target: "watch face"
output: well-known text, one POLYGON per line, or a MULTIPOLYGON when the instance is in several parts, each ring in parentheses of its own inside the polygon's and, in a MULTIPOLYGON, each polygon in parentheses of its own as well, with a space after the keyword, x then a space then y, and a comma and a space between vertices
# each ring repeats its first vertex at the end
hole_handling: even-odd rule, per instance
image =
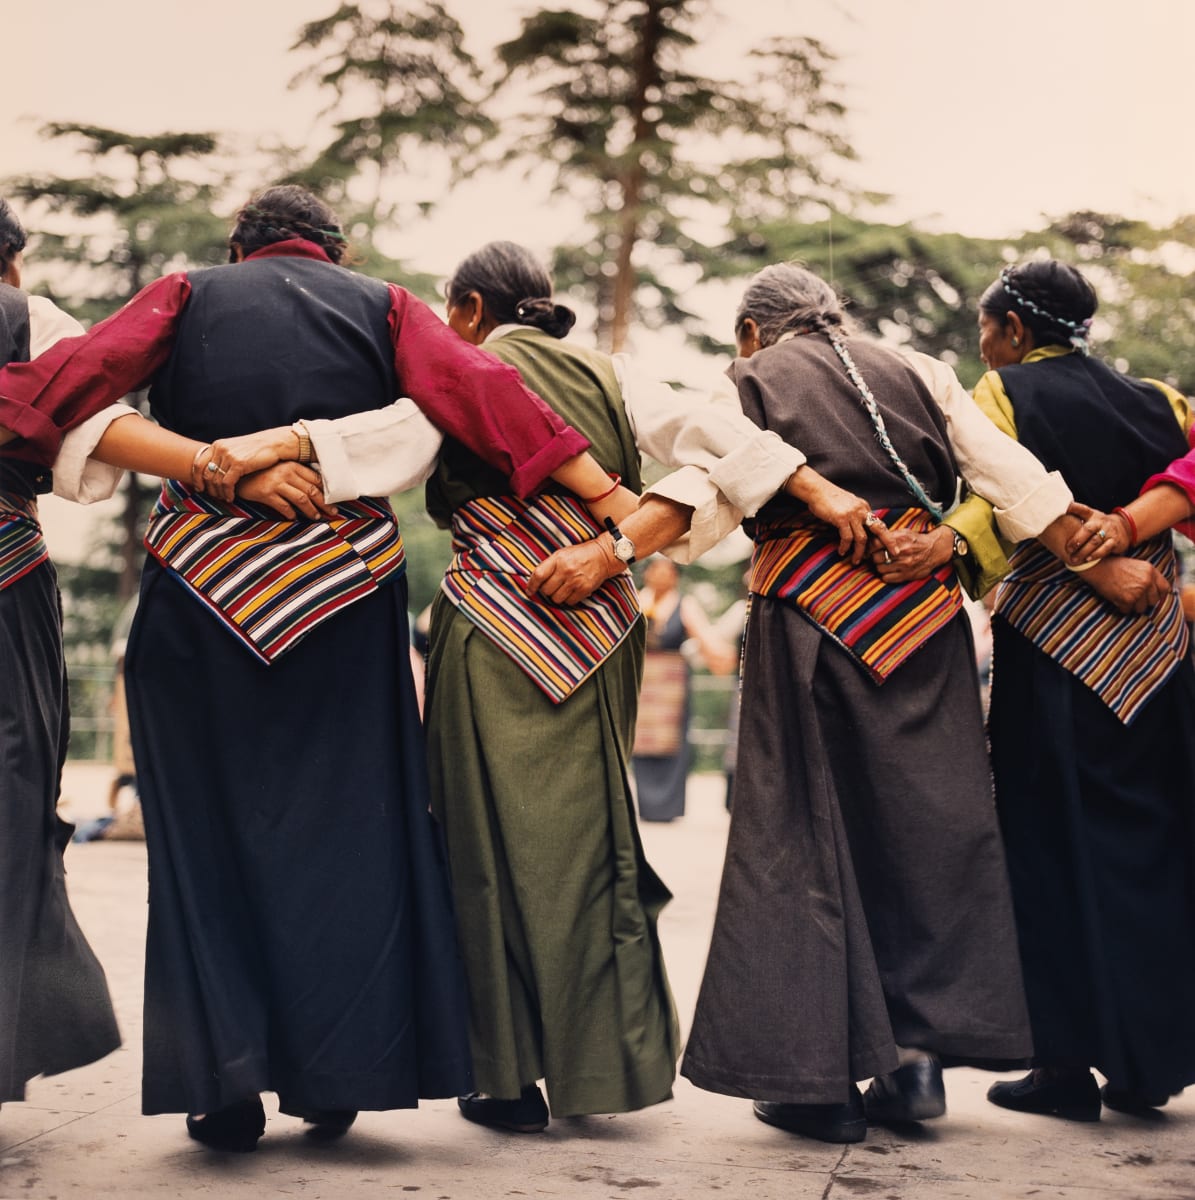
POLYGON ((628 538, 624 536, 615 540, 613 548, 616 557, 624 562, 629 562, 635 557, 635 548, 633 542, 628 538))

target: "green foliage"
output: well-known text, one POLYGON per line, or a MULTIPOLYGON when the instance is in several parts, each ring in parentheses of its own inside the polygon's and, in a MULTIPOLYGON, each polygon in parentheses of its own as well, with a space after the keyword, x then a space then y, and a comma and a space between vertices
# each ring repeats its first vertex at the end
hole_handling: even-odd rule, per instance
MULTIPOLYGON (((289 178, 315 189, 341 208, 346 227, 362 245, 372 245, 376 228, 416 218, 430 210, 433 201, 413 195, 411 163, 418 154, 426 162, 429 150, 451 174, 460 175, 495 129, 480 105, 480 70, 463 47, 463 29, 441 4, 428 0, 415 8, 389 0, 343 4, 331 15, 304 25, 291 49, 314 58, 292 81, 292 87, 313 83, 333 96, 324 114, 335 116, 334 138, 311 160, 297 164, 289 178), (405 177, 396 183, 395 176, 405 166, 405 177)), ((377 262, 370 272, 394 277, 406 273, 400 264, 386 260, 377 262)))
POLYGON ((52 123, 42 129, 46 137, 75 143, 94 169, 92 174, 77 177, 25 176, 6 181, 6 194, 35 204, 49 219, 50 228, 40 236, 35 260, 43 280, 40 287, 87 323, 107 316, 149 282, 170 270, 225 261, 227 226, 214 212, 228 175, 213 164, 219 145, 213 133, 166 133, 152 136, 138 135, 81 123, 52 123), (54 218, 68 218, 60 223, 66 232, 53 232, 54 218), (87 268, 67 275, 62 268, 87 268))
POLYGON ((800 261, 830 281, 848 302, 848 311, 863 329, 950 362, 966 386, 973 386, 983 371, 978 355, 976 324, 979 298, 1007 263, 1048 255, 1075 264, 1089 276, 1102 300, 1093 339, 1096 352, 1132 374, 1163 379, 1187 393, 1195 391, 1195 306, 1190 287, 1195 255, 1190 249, 1195 231, 1195 216, 1163 228, 1089 212, 1069 214, 1050 223, 1045 229, 1006 239, 975 238, 953 233, 931 233, 911 225, 886 226, 829 209, 818 223, 766 222, 742 225, 706 264, 706 279, 739 279, 772 262, 800 261))
POLYGON ((533 99, 517 122, 508 158, 552 164, 556 189, 582 199, 592 234, 583 245, 562 248, 555 262, 562 284, 585 290, 596 302, 601 341, 618 349, 632 320, 694 328, 697 318, 680 303, 680 286, 671 282, 668 269, 706 263, 714 249, 705 228, 723 226, 728 218, 755 219, 795 212, 843 190, 825 165, 853 154, 838 128, 844 112, 827 75, 834 55, 814 38, 774 39, 755 50, 746 77, 707 78, 689 68, 703 9, 697 0, 589 0, 580 11, 542 10, 525 19, 519 36, 498 47, 505 89, 521 83, 533 88, 533 99))

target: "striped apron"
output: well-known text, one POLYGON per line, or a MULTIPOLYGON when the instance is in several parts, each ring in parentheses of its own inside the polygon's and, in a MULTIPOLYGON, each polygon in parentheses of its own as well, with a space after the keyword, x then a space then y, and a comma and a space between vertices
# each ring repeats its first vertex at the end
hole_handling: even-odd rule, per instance
POLYGON ((566 607, 527 593, 525 583, 536 566, 555 550, 592 539, 602 531, 583 504, 570 496, 542 495, 525 502, 508 496, 476 498, 453 512, 453 558, 441 588, 454 607, 500 649, 556 704, 563 702, 614 652, 641 616, 636 589, 628 573, 620 573, 579 604, 566 607))
POLYGON ((48 550, 41 531, 35 499, 0 489, 0 591, 11 585, 48 559, 48 550))
POLYGON ((370 498, 338 503, 339 516, 330 520, 282 520, 268 507, 246 503, 222 504, 177 481, 165 481, 144 539, 147 550, 224 624, 259 659, 268 664, 294 646, 313 629, 405 570, 404 548, 396 518, 388 501, 370 498))
MULTIPOLYGON (((838 554, 838 536, 828 526, 808 515, 780 522, 756 525, 749 585, 751 593, 790 603, 820 630, 852 655, 878 686, 935 634, 947 626, 962 609, 962 592, 952 564, 945 564, 924 580, 900 584, 885 584, 867 561, 856 566, 838 554)), ((937 525, 925 509, 875 509, 890 528, 924 533, 937 525)))
POLYGON ((1091 690, 1127 727, 1184 661, 1189 648, 1189 632, 1183 616, 1177 581, 1177 559, 1168 533, 1128 551, 1129 555, 1152 563, 1169 581, 1172 591, 1145 614, 1123 614, 1083 582, 1082 574, 1071 571, 1037 542, 1021 542, 1010 557, 1010 572, 997 589, 994 612, 1091 690))

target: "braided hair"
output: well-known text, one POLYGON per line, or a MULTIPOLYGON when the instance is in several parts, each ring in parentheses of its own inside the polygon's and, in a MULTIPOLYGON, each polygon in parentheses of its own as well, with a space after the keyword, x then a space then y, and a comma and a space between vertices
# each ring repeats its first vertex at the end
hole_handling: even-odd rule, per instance
POLYGON ((26 247, 27 237, 24 227, 7 201, 0 197, 0 273, 6 271, 13 258, 26 247))
POLYGON ((1037 345, 1070 345, 1083 354, 1089 354, 1088 336, 1098 301, 1093 286, 1074 268, 1053 259, 1006 267, 980 298, 980 310, 1005 325, 1009 312, 1015 312, 1031 332, 1037 345))
POLYGON ((756 322, 761 349, 773 345, 787 334, 811 332, 821 333, 828 339, 871 422, 877 440, 917 501, 938 521, 942 520, 943 512, 903 460, 893 444, 873 393, 858 368, 845 342, 845 337, 853 331, 838 296, 826 282, 812 272, 795 264, 773 264, 760 271, 750 282, 736 313, 735 331, 740 334, 747 318, 756 322))
POLYGON ((490 319, 498 325, 517 324, 537 328, 557 339, 563 339, 575 324, 576 315, 569 307, 552 301, 553 281, 550 272, 528 249, 509 241, 496 241, 487 244, 464 259, 456 268, 447 284, 446 293, 450 304, 457 305, 472 291, 481 296, 490 319))
POLYGON ((321 247, 333 263, 340 263, 345 256, 347 241, 335 212, 311 192, 297 185, 277 185, 256 193, 237 214, 235 227, 229 237, 230 246, 239 245, 246 256, 271 244, 290 239, 301 238, 321 247))

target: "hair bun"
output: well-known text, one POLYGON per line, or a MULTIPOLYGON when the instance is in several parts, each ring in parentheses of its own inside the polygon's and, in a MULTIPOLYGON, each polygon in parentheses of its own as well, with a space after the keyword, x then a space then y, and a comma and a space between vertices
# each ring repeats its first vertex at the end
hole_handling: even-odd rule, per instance
POLYGON ((522 300, 515 307, 516 320, 521 324, 537 328, 555 338, 563 338, 571 329, 576 321, 576 314, 567 306, 554 303, 549 297, 535 297, 522 300))

